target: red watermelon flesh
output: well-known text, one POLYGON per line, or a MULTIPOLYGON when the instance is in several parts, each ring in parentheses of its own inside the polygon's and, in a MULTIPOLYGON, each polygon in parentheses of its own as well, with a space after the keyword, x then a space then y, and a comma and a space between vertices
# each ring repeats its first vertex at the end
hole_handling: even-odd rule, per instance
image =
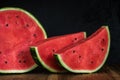
POLYGON ((55 56, 63 67, 67 69, 69 71, 75 73, 90 73, 94 72, 98 70, 102 67, 105 62, 107 58, 110 45, 110 36, 108 27, 104 26, 103 26, 99 29, 89 37, 83 41, 82 42, 80 41, 72 45, 60 50, 56 52, 55 56))
POLYGON ((60 36, 54 37, 49 38, 47 39, 39 45, 35 47, 31 47, 31 51, 33 56, 35 57, 32 57, 36 59, 37 57, 37 63, 43 66, 43 67, 51 72, 62 72, 63 70, 63 68, 57 64, 57 63, 53 55, 53 53, 54 53, 58 50, 65 47, 66 46, 70 44, 76 43, 77 41, 82 40, 86 37, 85 32, 77 32, 79 33, 68 34, 60 36))
POLYGON ((40 40, 44 40, 46 38, 46 34, 43 28, 38 22, 31 14, 24 10, 16 8, 4 8, 0 10, 0 60, 1 58, 0 65, 0 73, 21 73, 26 72, 34 68, 35 68, 36 64, 35 64, 34 60, 33 60, 29 50, 29 46, 36 45, 40 40))

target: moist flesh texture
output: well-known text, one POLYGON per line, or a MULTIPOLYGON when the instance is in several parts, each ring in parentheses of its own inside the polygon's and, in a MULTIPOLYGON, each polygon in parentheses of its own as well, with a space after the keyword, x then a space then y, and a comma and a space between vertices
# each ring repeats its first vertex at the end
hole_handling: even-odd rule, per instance
POLYGON ((67 35, 60 36, 49 38, 45 41, 36 47, 36 49, 34 49, 36 53, 40 63, 47 69, 52 72, 59 72, 63 70, 64 69, 60 66, 59 65, 53 55, 53 53, 54 53, 58 50, 65 47, 65 46, 75 43, 80 40, 83 40, 86 36, 84 32, 77 32, 79 33, 75 33, 67 35))
POLYGON ((3 65, 1 66, 0 67, 0 71, 3 70, 23 70, 27 69, 31 67, 36 64, 35 63, 34 60, 33 61, 31 54, 30 56, 29 46, 35 45, 41 40, 45 39, 45 35, 43 31, 44 30, 40 28, 40 24, 39 26, 38 23, 27 14, 22 11, 16 10, 5 10, 1 11, 0 12, 0 56, 1 62, 0 60, 0 65, 3 65))
POLYGON ((67 47, 58 51, 59 52, 56 52, 55 56, 58 56, 56 57, 60 59, 58 59, 63 66, 64 67, 72 71, 73 69, 73 73, 75 71, 82 72, 87 71, 85 72, 89 71, 87 72, 97 69, 99 67, 101 67, 104 63, 108 55, 109 48, 110 44, 110 39, 108 27, 102 27, 99 29, 89 37, 87 37, 89 38, 81 42, 76 43, 73 45, 69 47, 67 47))

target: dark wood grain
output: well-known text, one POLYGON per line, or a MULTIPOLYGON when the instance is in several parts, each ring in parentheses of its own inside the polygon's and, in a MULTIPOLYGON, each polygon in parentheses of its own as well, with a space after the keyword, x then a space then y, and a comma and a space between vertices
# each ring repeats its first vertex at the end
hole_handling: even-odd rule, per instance
POLYGON ((110 66, 103 66, 102 69, 101 68, 98 72, 90 74, 80 74, 66 73, 56 74, 50 73, 46 71, 44 71, 37 69, 29 73, 21 74, 0 74, 0 80, 120 80, 120 65, 112 65, 110 66))

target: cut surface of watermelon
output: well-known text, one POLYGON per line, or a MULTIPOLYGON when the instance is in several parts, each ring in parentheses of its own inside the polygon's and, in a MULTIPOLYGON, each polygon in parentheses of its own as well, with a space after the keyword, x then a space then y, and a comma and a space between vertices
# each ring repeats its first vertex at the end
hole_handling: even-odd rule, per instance
POLYGON ((103 26, 99 29, 89 37, 84 40, 85 41, 78 42, 70 46, 65 48, 58 51, 54 55, 61 65, 66 69, 71 72, 76 73, 90 73, 94 72, 98 70, 102 67, 106 60, 109 52, 110 44, 110 35, 109 30, 107 26, 103 26))
POLYGON ((32 57, 29 50, 29 46, 31 46, 35 45, 41 40, 43 40, 47 38, 46 33, 42 26, 37 20, 36 18, 26 11, 24 10, 23 9, 10 7, 11 8, 4 8, 0 9, 0 60, 1 58, 0 65, 0 73, 22 73, 27 72, 33 69, 37 66, 32 57))
POLYGON ((33 56, 38 64, 39 66, 39 64, 43 66, 43 67, 51 72, 61 72, 65 70, 60 66, 59 65, 56 61, 56 60, 53 55, 53 53, 54 53, 58 50, 65 47, 66 46, 70 44, 76 43, 77 41, 82 40, 86 37, 86 36, 85 32, 77 32, 79 33, 67 34, 62 36, 52 37, 47 39, 39 45, 35 47, 31 47, 31 52, 33 56))

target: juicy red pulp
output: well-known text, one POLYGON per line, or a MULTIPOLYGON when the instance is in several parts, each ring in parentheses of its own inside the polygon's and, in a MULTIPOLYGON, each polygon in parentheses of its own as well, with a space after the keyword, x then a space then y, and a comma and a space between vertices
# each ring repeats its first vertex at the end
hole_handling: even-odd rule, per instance
POLYGON ((109 45, 109 33, 107 27, 102 27, 99 29, 89 37, 87 37, 89 38, 84 40, 84 41, 76 43, 73 45, 69 47, 67 47, 64 49, 62 49, 55 53, 59 53, 59 54, 65 64, 71 68, 71 69, 76 70, 93 70, 97 68, 104 63, 105 60, 107 55, 108 55, 109 45))
POLYGON ((28 15, 21 11, 17 10, 7 10, 3 11, 0 11, 0 60, 1 58, 0 65, 3 65, 1 66, 0 66, 0 70, 15 69, 26 69, 34 65, 35 64, 30 54, 29 47, 29 46, 34 45, 39 41, 44 39, 45 37, 43 32, 41 28, 38 26, 41 26, 37 24, 35 20, 34 20, 28 15))

